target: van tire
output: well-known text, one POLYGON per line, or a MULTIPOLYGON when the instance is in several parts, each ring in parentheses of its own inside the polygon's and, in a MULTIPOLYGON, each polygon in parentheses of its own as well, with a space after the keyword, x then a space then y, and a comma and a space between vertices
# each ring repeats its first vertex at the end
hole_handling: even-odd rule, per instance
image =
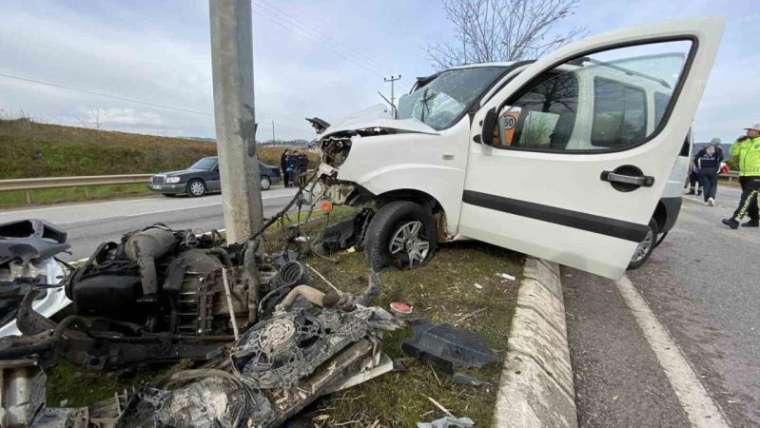
POLYGON ((627 269, 628 270, 632 270, 637 269, 645 264, 648 260, 657 244, 657 239, 660 228, 656 220, 652 218, 649 223, 649 230, 644 240, 648 241, 648 245, 643 254, 639 254, 639 249, 638 246, 627 269))
POLYGON ((425 264, 431 259, 437 244, 437 233, 432 214, 429 209, 410 201, 395 201, 382 206, 374 215, 369 225, 365 239, 365 249, 370 267, 375 271, 385 270, 390 267, 398 269, 412 269, 425 264), (397 252, 391 253, 391 239, 397 238, 395 244, 397 252), (403 240, 406 245, 398 245, 403 240), (426 244, 427 250, 423 251, 426 244))

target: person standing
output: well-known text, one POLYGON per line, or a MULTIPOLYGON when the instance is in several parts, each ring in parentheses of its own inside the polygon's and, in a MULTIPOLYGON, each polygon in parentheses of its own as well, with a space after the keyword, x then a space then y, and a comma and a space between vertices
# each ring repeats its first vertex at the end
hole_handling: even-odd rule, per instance
POLYGON ((742 192, 739 205, 731 218, 722 219, 722 223, 734 229, 739 228, 739 222, 745 215, 749 215, 750 220, 740 226, 747 227, 760 227, 760 213, 758 207, 758 192, 760 192, 760 122, 750 128, 746 128, 746 134, 731 146, 731 154, 737 161, 739 167, 742 192))
POLYGON ((289 150, 285 149, 281 155, 280 162, 281 171, 282 171, 283 180, 285 187, 288 187, 289 177, 287 169, 287 162, 289 154, 289 150))
POLYGON ((718 175, 721 163, 723 160, 722 149, 718 146, 712 143, 699 151, 695 157, 694 163, 699 173, 699 177, 702 188, 705 203, 709 206, 714 206, 718 183, 718 175))
POLYGON ((691 159, 689 167, 689 173, 684 187, 689 189, 687 195, 696 195, 698 196, 702 194, 702 189, 700 184, 698 168, 696 164, 691 159))

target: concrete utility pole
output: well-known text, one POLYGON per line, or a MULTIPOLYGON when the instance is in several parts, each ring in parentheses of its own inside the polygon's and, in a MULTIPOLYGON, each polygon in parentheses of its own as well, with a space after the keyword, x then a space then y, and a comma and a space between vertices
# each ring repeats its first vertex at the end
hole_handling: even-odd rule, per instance
POLYGON ((272 144, 274 145, 276 140, 275 139, 275 124, 273 119, 272 122, 272 144))
POLYGON ((241 243, 247 240, 259 227, 262 221, 262 203, 259 182, 259 170, 256 154, 255 136, 256 132, 254 105, 252 37, 252 9, 250 0, 209 0, 213 86, 216 134, 227 241, 241 243))
POLYGON ((394 120, 397 116, 397 109, 395 103, 395 82, 401 78, 400 74, 396 75, 391 75, 390 77, 384 78, 384 82, 391 82, 391 105, 392 113, 394 120))

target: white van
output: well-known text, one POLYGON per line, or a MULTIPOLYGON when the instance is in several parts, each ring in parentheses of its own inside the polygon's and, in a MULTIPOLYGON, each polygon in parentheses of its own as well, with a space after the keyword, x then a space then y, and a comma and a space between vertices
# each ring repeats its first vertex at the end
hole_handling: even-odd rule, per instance
POLYGON ((724 22, 716 18, 706 18, 613 32, 573 43, 537 61, 474 65, 454 68, 418 81, 411 93, 401 98, 396 119, 384 116, 376 109, 362 112, 324 130, 318 142, 323 154, 319 175, 333 203, 363 204, 369 202, 377 209, 366 232, 365 245, 372 267, 412 267, 430 260, 437 242, 460 239, 476 239, 612 278, 622 276, 639 244, 663 231, 669 219, 654 227, 663 195, 697 108, 719 44, 724 22))

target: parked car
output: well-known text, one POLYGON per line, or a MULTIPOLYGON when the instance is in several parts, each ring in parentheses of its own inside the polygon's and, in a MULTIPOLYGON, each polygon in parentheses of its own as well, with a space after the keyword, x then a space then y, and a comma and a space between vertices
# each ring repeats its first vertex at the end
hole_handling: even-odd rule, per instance
MULTIPOLYGON (((206 193, 221 192, 221 185, 218 164, 218 157, 214 156, 200 159, 188 168, 183 170, 161 173, 152 176, 148 186, 151 190, 170 196, 180 194, 187 194, 194 197, 204 196, 206 193)), ((265 191, 281 179, 279 168, 264 163, 259 160, 260 182, 260 188, 265 191)))
POLYGON ((355 115, 320 132, 322 160, 319 170, 326 194, 334 203, 367 204, 376 210, 366 231, 364 245, 372 267, 414 267, 429 261, 438 242, 462 239, 479 240, 611 278, 619 278, 631 264, 633 253, 650 232, 669 179, 691 125, 718 48, 724 24, 719 17, 660 24, 613 32, 570 44, 539 60, 456 67, 417 81, 411 92, 400 100, 396 119, 375 108, 355 115))

